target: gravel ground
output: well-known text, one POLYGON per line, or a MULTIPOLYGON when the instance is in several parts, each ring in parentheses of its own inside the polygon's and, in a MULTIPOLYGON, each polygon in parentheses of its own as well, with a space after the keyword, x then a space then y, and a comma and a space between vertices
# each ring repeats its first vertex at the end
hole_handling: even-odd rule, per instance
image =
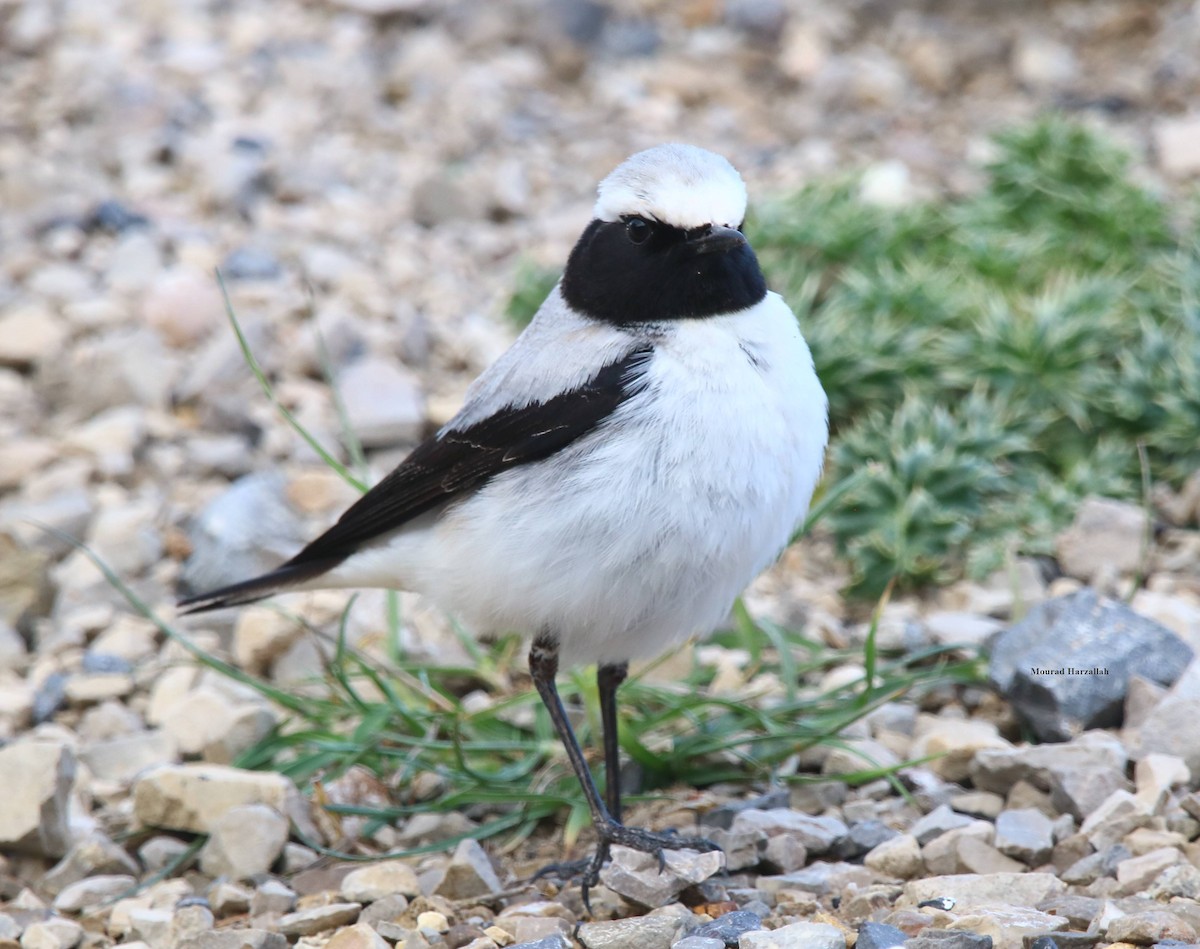
MULTIPOLYGON (((1144 512, 1124 504, 1090 501, 1059 542, 1055 577, 1031 561, 986 584, 966 583, 887 607, 879 634, 892 645, 991 641, 993 691, 969 690, 887 705, 805 766, 831 776, 877 762, 939 756, 901 773, 907 797, 883 781, 850 790, 833 780, 783 790, 708 789, 631 816, 662 827, 699 822, 726 849, 726 873, 705 856, 678 855, 661 875, 634 853, 618 853, 585 919, 577 888, 521 882, 546 851, 490 856, 473 841, 446 855, 360 866, 326 862, 296 840, 328 838, 288 779, 227 766, 280 717, 258 697, 187 664, 183 653, 130 611, 85 557, 32 521, 84 538, 148 602, 169 617, 175 588, 270 564, 335 515, 352 495, 279 420, 247 372, 210 273, 218 264, 255 352, 294 414, 328 443, 340 428, 322 373, 323 345, 376 477, 456 408, 466 385, 512 338, 498 314, 521 261, 559 264, 588 216, 595 182, 633 149, 678 138, 728 154, 760 197, 851 166, 866 169, 864 188, 881 202, 970 189, 990 131, 1054 106, 1083 115, 1130 145, 1150 186, 1174 191, 1200 168, 1200 9, 1190 2, 833 3, 773 0, 428 2, 421 0, 124 3, 119 0, 0 0, 0 667, 0 949, 70 949, 118 942, 167 949, 305 946, 644 949, 985 948, 1072 946, 1200 941, 1200 665, 1200 480, 1156 496, 1154 543, 1143 554, 1144 512), (198 832, 211 835, 188 873, 156 880, 198 832)), ((818 538, 794 551, 750 592, 754 611, 792 623, 803 617, 831 646, 855 642, 864 626, 837 594, 843 580, 818 538)), ((201 644, 289 688, 317 668, 317 653, 261 609, 186 626, 201 644)), ((442 659, 457 649, 444 621, 406 598, 406 647, 442 659)), ((294 608, 329 625, 345 598, 311 596, 294 608)), ((394 828, 395 846, 455 828, 454 814, 438 826, 394 828)))

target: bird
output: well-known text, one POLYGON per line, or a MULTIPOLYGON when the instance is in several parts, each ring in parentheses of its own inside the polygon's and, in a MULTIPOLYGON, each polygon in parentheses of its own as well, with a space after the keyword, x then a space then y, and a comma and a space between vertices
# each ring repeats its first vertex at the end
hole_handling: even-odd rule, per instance
POLYGON ((617 692, 634 660, 651 658, 720 626, 745 586, 778 557, 805 516, 821 474, 828 435, 828 402, 795 314, 779 295, 770 291, 744 231, 748 190, 728 159, 696 146, 671 142, 635 153, 600 181, 591 220, 569 253, 563 275, 511 347, 470 385, 461 410, 297 554, 274 571, 180 600, 181 611, 192 613, 247 604, 279 592, 337 588, 386 588, 419 592, 481 633, 517 631, 530 637, 529 672, 586 798, 599 845, 580 869, 585 902, 615 844, 663 857, 665 850, 718 850, 710 841, 627 826, 622 822, 617 692), (561 664, 596 664, 606 791, 600 795, 554 682, 561 664))

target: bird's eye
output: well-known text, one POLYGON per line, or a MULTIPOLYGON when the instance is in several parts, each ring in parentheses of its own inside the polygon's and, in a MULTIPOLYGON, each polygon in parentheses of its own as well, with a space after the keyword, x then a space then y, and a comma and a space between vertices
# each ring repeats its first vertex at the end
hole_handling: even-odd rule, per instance
POLYGON ((650 237, 653 230, 652 225, 646 220, 640 217, 632 217, 626 220, 626 229, 627 235, 632 242, 636 244, 640 244, 645 242, 650 237))

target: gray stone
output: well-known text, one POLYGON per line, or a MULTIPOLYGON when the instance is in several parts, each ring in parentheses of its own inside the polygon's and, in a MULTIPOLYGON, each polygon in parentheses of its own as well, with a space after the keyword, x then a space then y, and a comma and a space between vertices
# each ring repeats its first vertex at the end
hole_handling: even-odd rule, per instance
POLYGON ((290 912, 296 903, 296 893, 282 882, 272 879, 267 879, 257 886, 251 899, 250 910, 252 916, 276 915, 290 912))
POLYGON ((1115 877, 1116 867, 1132 855, 1126 847, 1118 843, 1082 858, 1063 871, 1061 876, 1065 883, 1080 885, 1087 885, 1102 877, 1115 877))
POLYGON ((0 774, 5 776, 4 806, 0 808, 0 850, 14 850, 52 857, 62 857, 70 847, 72 834, 69 818, 69 801, 76 770, 75 756, 68 745, 55 742, 23 741, 0 748, 0 774))
POLYGON ((416 377, 393 360, 368 356, 349 365, 339 376, 339 390, 350 426, 365 448, 378 448, 416 442, 423 433, 425 418, 424 399, 416 377))
POLYGON ((973 819, 964 815, 955 813, 948 805, 941 805, 915 822, 908 832, 923 846, 948 831, 968 826, 974 823, 973 819))
POLYGON ((928 928, 905 942, 906 949, 993 949, 993 937, 963 930, 957 930, 928 928))
POLYGON ((287 939, 282 933, 256 929, 215 929, 207 932, 192 934, 177 943, 176 949, 286 949, 288 943, 287 939))
POLYGON ((584 923, 577 929, 577 938, 584 949, 670 949, 682 925, 682 921, 677 917, 657 916, 640 916, 617 920, 584 923))
POLYGON ((279 930, 286 936, 307 936, 355 923, 362 908, 359 903, 332 903, 287 914, 278 919, 279 930))
POLYGON ((275 809, 264 804, 252 803, 231 808, 219 816, 211 828, 209 838, 200 853, 200 865, 203 872, 214 877, 225 877, 237 881, 268 872, 280 855, 288 837, 289 821, 275 809))
POLYGON ((726 949, 727 945, 737 946, 736 943, 728 944, 721 940, 716 938, 696 936, 692 935, 685 938, 673 944, 672 949, 726 949))
POLYGON ((601 881, 610 889, 627 899, 648 907, 662 906, 673 901, 684 889, 706 880, 723 869, 724 859, 721 853, 713 851, 701 853, 687 850, 669 850, 664 852, 662 867, 657 857, 624 847, 613 846, 611 860, 600 872, 601 881))
POLYGON ((500 892, 503 887, 490 860, 478 841, 471 837, 459 842, 441 880, 435 888, 436 895, 453 900, 473 898, 500 892))
POLYGON ((833 850, 833 855, 841 859, 851 859, 865 854, 886 841, 899 836, 899 832, 888 826, 879 820, 872 819, 853 823, 850 827, 848 835, 839 841, 833 850))
POLYGON ((282 268, 274 255, 262 248, 251 246, 244 246, 234 250, 227 255, 219 267, 223 278, 231 281, 244 280, 274 280, 282 275, 282 268))
POLYGON ((190 845, 185 841, 178 838, 166 835, 156 835, 147 840, 137 851, 139 858, 147 870, 151 872, 157 872, 164 869, 179 859, 190 849, 190 845))
MULTIPOLYGON (((745 800, 727 802, 716 807, 701 816, 700 823, 706 827, 717 827, 727 830, 731 829, 734 820, 739 813, 748 810, 770 810, 792 806, 800 810, 823 809, 823 807, 806 807, 800 802, 791 799, 791 792, 784 787, 757 797, 745 800)), ((836 787, 841 789, 843 800, 845 796, 845 786, 837 782, 821 782, 822 787, 836 787)), ((798 788, 812 787, 808 785, 799 785, 798 788)))
POLYGON ((1129 678, 1135 674, 1163 684, 1172 684, 1192 657, 1192 651, 1178 636, 1160 624, 1135 613, 1119 601, 1098 597, 1094 590, 1087 589, 1039 604, 1021 621, 991 640, 990 678, 1038 738, 1046 742, 1065 741, 1086 729, 1120 725, 1129 678))
POLYGON ((1195 727, 1200 718, 1200 697, 1182 696, 1169 693, 1148 713, 1145 720, 1130 736, 1131 751, 1138 757, 1154 754, 1163 754, 1177 757, 1183 760, 1192 774, 1200 774, 1200 728, 1195 727))
POLYGON ((742 936, 739 943, 739 949, 846 949, 845 935, 837 927, 823 923, 798 922, 770 931, 749 932, 742 936))
POLYGON ((565 935, 559 934, 552 934, 533 941, 524 942, 509 946, 508 949, 571 949, 571 942, 565 935))
POLYGON ((1052 821, 1039 811, 1032 809, 1017 809, 1003 811, 996 819, 994 845, 1001 853, 1019 860, 1029 866, 1037 866, 1046 862, 1049 858, 1054 842, 1052 821))
POLYGON ((188 590, 205 590, 267 571, 292 554, 305 538, 301 518, 287 500, 287 478, 278 471, 252 474, 238 480, 207 505, 189 527, 188 538, 193 551, 182 568, 181 581, 188 590))
POLYGON ((719 940, 722 946, 736 946, 740 937, 745 933, 763 929, 762 919, 756 913, 740 910, 724 914, 694 929, 690 935, 697 937, 713 938, 719 940))
POLYGON ((848 835, 849 830, 844 822, 833 817, 824 816, 816 817, 786 808, 773 808, 768 810, 750 809, 742 811, 735 816, 731 828, 734 832, 758 830, 770 837, 781 834, 788 834, 799 840, 810 854, 819 855, 829 852, 840 839, 848 835))
POLYGON ((860 924, 855 949, 895 949, 904 945, 908 937, 904 932, 893 926, 878 922, 867 921, 860 924))
POLYGON ((839 893, 848 886, 863 887, 879 882, 878 874, 868 868, 845 862, 834 862, 816 861, 803 869, 792 873, 773 876, 759 876, 756 887, 767 893, 777 893, 783 889, 802 889, 817 895, 839 893))
POLYGON ((151 730, 88 743, 80 749, 79 758, 95 777, 124 784, 130 783, 142 772, 156 765, 177 761, 178 755, 175 743, 164 731, 151 730))
POLYGON ((1114 571, 1119 574, 1128 574, 1137 571, 1142 558, 1142 550, 1148 528, 1146 512, 1138 505, 1107 498, 1088 497, 1079 505, 1073 524, 1059 535, 1056 542, 1058 560, 1066 574, 1092 584, 1114 571))

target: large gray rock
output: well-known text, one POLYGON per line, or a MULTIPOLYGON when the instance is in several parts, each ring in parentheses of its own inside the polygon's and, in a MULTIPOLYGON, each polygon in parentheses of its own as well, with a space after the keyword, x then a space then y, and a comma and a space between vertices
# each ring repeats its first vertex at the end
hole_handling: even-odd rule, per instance
POLYGON ((17 743, 0 749, 0 771, 4 784, 4 799, 0 811, 0 850, 16 850, 45 856, 62 857, 72 843, 68 812, 70 793, 76 770, 75 756, 69 747, 63 743, 30 741, 17 743))
POLYGON ((1065 741, 1084 730, 1120 725, 1130 676, 1138 675, 1163 684, 1172 684, 1192 658, 1192 650, 1171 630, 1130 610, 1121 602, 1097 596, 1094 590, 1087 589, 1045 602, 990 642, 990 678, 1038 738, 1044 741, 1065 741))
POLYGON ((845 936, 838 928, 824 923, 798 922, 770 931, 748 932, 741 936, 738 949, 845 949, 845 936))
POLYGON ((706 880, 723 869, 724 863, 723 853, 713 851, 701 853, 688 850, 664 851, 662 868, 656 856, 620 846, 613 846, 611 861, 601 870, 600 879, 606 886, 627 899, 648 907, 657 907, 672 902, 685 889, 706 880))

